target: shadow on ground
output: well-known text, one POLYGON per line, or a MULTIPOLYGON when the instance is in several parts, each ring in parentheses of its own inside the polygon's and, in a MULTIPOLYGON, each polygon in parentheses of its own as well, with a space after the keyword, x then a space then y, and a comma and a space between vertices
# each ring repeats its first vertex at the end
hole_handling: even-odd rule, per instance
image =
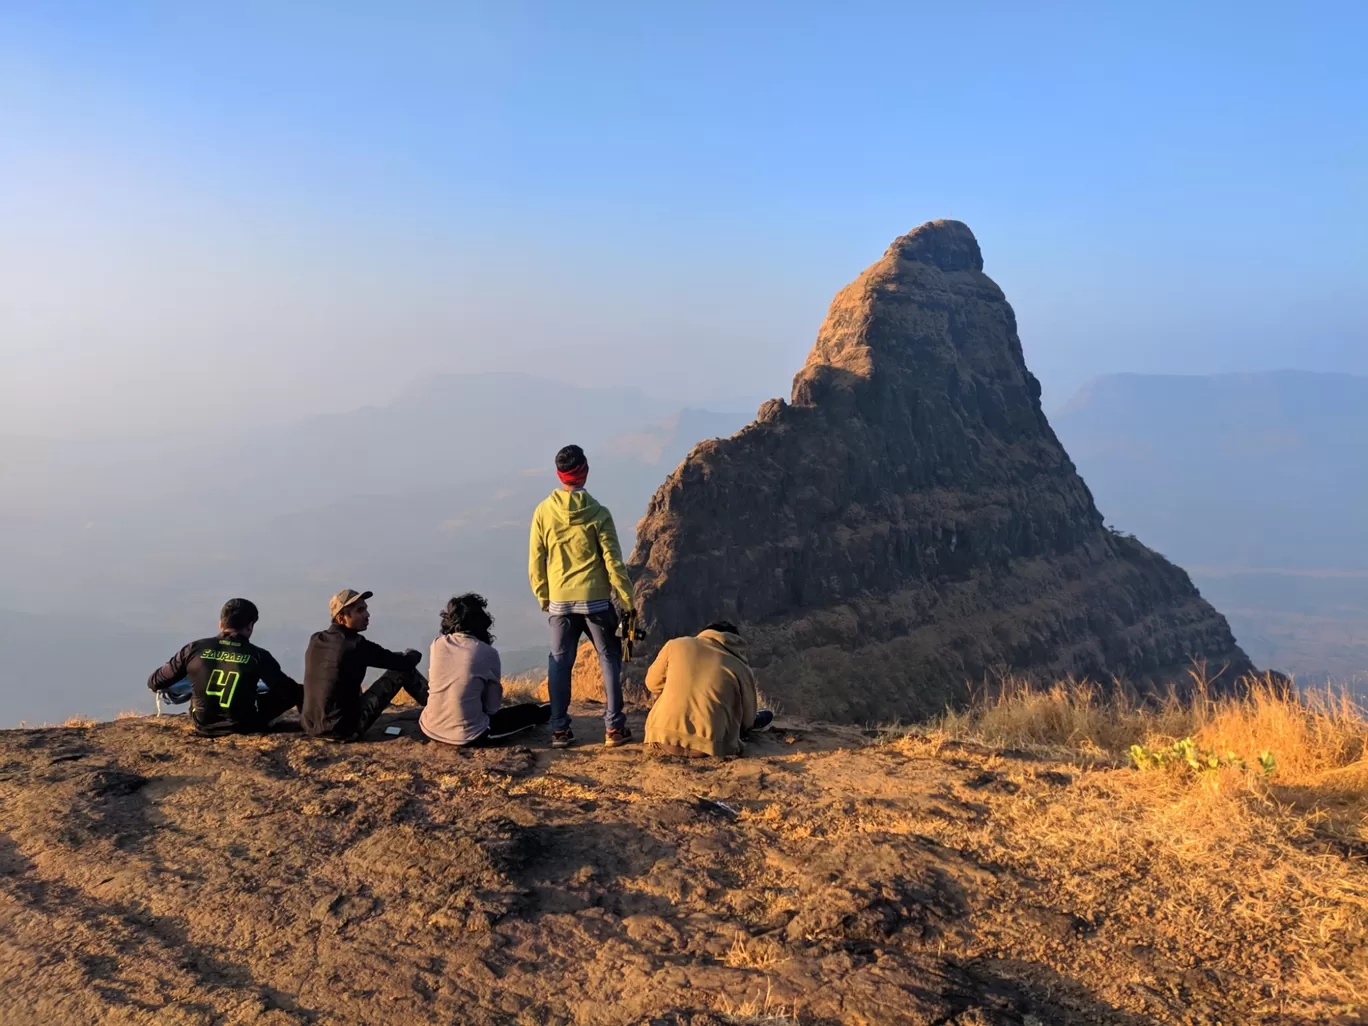
POLYGON ((1077 912, 1057 880, 1022 875, 977 837, 991 837, 995 801, 1048 801, 1073 787, 1074 769, 1023 758, 1012 767, 969 748, 925 757, 876 743, 861 731, 808 725, 757 739, 748 758, 723 762, 651 759, 638 746, 604 749, 591 708, 575 722, 582 747, 553 754, 535 732, 521 746, 465 752, 414 741, 412 709, 389 714, 361 745, 323 744, 289 732, 213 740, 191 737, 178 718, 134 719, 88 727, 0 732, 0 1020, 7 1024, 461 1023, 710 1024, 771 1021, 988 1026, 1292 1021, 1260 1006, 1258 981, 1234 986, 1218 965, 1173 976, 1124 931, 1077 912))

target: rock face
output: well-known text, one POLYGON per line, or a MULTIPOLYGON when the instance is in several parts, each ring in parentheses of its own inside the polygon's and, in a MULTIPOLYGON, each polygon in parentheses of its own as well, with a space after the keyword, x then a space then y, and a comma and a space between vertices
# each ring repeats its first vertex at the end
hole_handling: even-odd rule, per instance
POLYGON ((735 620, 747 635, 762 688, 792 714, 855 722, 924 715, 965 697, 968 688, 1008 672, 1039 679, 1072 676, 1125 681, 1143 690, 1186 680, 1195 659, 1225 683, 1254 670, 1221 615, 1199 596, 1186 573, 1133 539, 1107 530, 1088 490, 1041 411, 1039 384, 1025 365, 1013 311, 998 286, 985 274, 977 240, 963 223, 937 220, 896 239, 881 259, 837 295, 787 403, 777 398, 762 405, 757 420, 731 438, 699 444, 653 496, 631 558, 642 614, 656 644, 719 619, 735 620))

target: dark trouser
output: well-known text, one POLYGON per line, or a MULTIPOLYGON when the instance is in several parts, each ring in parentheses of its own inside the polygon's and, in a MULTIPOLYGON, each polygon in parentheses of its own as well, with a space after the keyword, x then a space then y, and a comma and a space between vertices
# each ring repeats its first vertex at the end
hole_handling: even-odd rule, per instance
POLYGON ((249 718, 240 721, 220 720, 205 724, 201 723, 192 702, 190 717, 198 733, 207 736, 222 736, 239 733, 252 733, 266 730, 271 722, 293 708, 300 707, 303 695, 302 686, 296 685, 276 687, 266 692, 258 692, 255 697, 255 709, 249 718))
POLYGON ((509 737, 532 727, 546 724, 550 718, 550 711, 546 706, 533 703, 525 703, 502 708, 489 716, 490 724, 486 731, 461 747, 479 747, 497 745, 509 737))
POLYGON ((551 727, 557 731, 568 729, 570 725, 568 710, 571 698, 571 681, 580 637, 587 632, 598 655, 603 678, 605 698, 605 722, 607 730, 622 729, 625 725, 621 679, 622 653, 621 639, 617 638, 618 619, 615 611, 610 608, 604 612, 589 614, 550 615, 549 620, 551 631, 551 649, 548 662, 548 687, 551 706, 551 727))
POLYGON ((256 699, 257 718, 263 728, 288 710, 301 706, 303 694, 302 686, 296 684, 292 687, 286 686, 273 688, 266 692, 258 692, 256 699))
POLYGON ((415 669, 403 670, 387 670, 361 695, 358 711, 358 723, 353 737, 359 738, 372 726, 402 688, 420 705, 426 705, 428 698, 428 683, 426 678, 415 669))

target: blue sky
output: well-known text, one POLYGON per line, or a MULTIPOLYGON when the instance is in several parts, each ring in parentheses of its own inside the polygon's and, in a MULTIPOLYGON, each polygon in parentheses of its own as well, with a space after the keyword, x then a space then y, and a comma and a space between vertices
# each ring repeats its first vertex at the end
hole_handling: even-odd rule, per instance
POLYGON ((487 4, 54 3, 7 3, 0 40, 0 431, 34 433, 164 429, 200 415, 195 382, 212 373, 223 413, 276 420, 387 399, 408 381, 434 371, 518 369, 579 381, 639 385, 670 400, 785 394, 832 296, 908 227, 945 215, 969 222, 1017 312, 1028 359, 1055 406, 1088 376, 1113 371, 1200 372, 1288 367, 1368 372, 1368 4, 491 3, 487 4))

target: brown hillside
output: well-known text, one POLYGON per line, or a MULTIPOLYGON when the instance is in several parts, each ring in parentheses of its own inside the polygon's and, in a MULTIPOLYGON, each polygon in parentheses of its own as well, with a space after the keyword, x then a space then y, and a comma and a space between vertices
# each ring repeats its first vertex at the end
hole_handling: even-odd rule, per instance
MULTIPOLYGON (((412 740, 416 709, 387 715, 366 744, 337 745, 288 734, 209 740, 189 736, 180 718, 136 719, 85 727, 0 732, 0 1021, 9 1026, 104 1023, 197 1026, 316 1024, 805 1024, 979 1026, 1354 1023, 1364 1006, 1367 875, 1359 859, 1283 812, 1282 803, 1238 799, 1214 807, 1095 755, 1083 764, 955 740, 946 732, 875 739, 856 729, 811 725, 761 737, 744 760, 695 762, 648 759, 638 747, 547 752, 545 736, 529 736, 530 747, 463 752, 412 740), (386 724, 401 723, 407 736, 385 739, 386 724)), ((589 740, 598 712, 580 709, 576 730, 589 740)), ((1059 718, 1047 702, 1032 722, 1059 718)))
POLYGON ((977 241, 961 222, 937 220, 895 240, 883 257, 837 295, 788 402, 772 399, 736 437, 701 443, 657 491, 640 526, 632 561, 644 618, 658 643, 723 617, 743 624, 765 690, 792 712, 850 723, 926 715, 966 696, 965 685, 1009 670, 1033 678, 1124 678, 1143 689, 1183 680, 1195 659, 1230 682, 1252 669, 1222 616, 1201 598, 1186 574, 1137 541, 1111 533, 1041 410, 1039 385, 1025 365, 1013 311, 998 286, 985 275, 977 241))

